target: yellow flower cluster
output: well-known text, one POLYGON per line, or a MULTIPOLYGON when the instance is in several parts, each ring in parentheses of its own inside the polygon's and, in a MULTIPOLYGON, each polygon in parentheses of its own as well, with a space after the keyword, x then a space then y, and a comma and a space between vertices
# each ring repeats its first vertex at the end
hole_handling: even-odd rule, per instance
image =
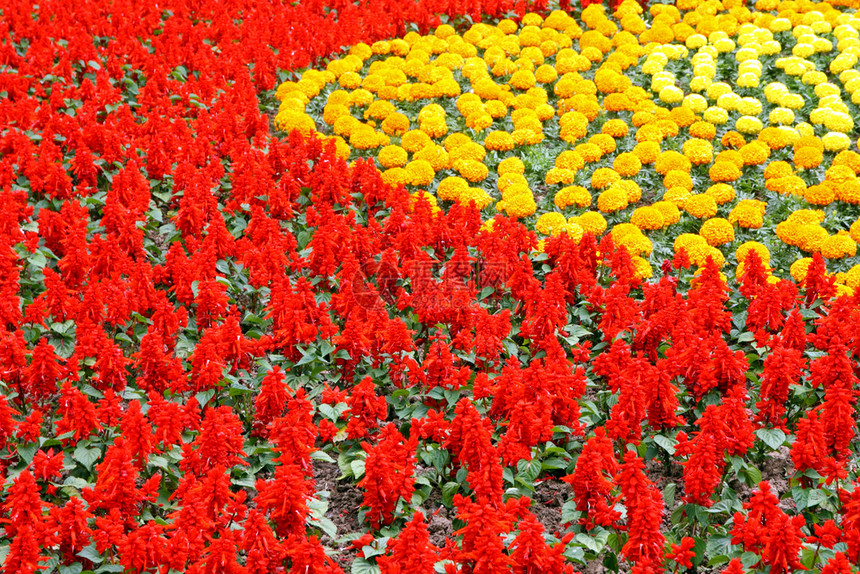
POLYGON ((478 23, 461 32, 446 24, 426 36, 411 32, 401 39, 353 46, 347 54, 278 87, 279 111, 273 122, 278 130, 304 132, 334 143, 338 154, 346 158, 374 156, 387 184, 404 186, 433 204, 462 203, 532 221, 540 234, 601 235, 611 226, 613 239, 631 250, 638 276, 650 277, 651 242, 645 234, 662 233, 682 220, 699 228, 699 234, 681 234, 675 244, 699 267, 710 257, 722 265, 737 237, 739 264, 750 249, 749 232, 766 226, 768 200, 802 202, 811 210, 798 210, 775 228, 776 238, 806 254, 819 252, 830 260, 855 256, 860 230, 839 230, 816 209, 842 204, 860 205, 860 154, 854 152, 857 129, 851 106, 860 104, 860 17, 835 5, 787 0, 759 0, 745 7, 739 0, 677 0, 676 5, 654 4, 645 13, 635 0, 624 0, 611 15, 601 3, 583 9, 579 23, 566 13, 528 14, 519 22, 478 23), (653 175, 661 176, 663 189, 650 190, 653 175), (737 75, 727 80, 721 70, 736 69, 737 75), (780 78, 764 73, 773 63, 780 78))

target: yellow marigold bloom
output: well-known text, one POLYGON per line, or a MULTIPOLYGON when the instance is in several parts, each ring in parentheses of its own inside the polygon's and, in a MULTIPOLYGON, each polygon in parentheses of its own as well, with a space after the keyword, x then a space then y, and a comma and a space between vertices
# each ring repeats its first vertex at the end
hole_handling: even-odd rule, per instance
POLYGON ((702 139, 691 139, 684 142, 682 148, 684 156, 694 165, 703 165, 709 163, 713 160, 713 147, 709 141, 702 139))
POLYGON ((671 171, 680 171, 689 173, 691 166, 691 162, 682 154, 676 151, 668 150, 660 154, 655 163, 655 171, 664 176, 671 171))
POLYGON ((626 208, 628 204, 627 195, 621 188, 613 187, 599 194, 597 205, 599 210, 604 213, 612 213, 626 208))
POLYGON ((388 145, 381 149, 377 157, 380 163, 384 168, 401 167, 407 164, 408 158, 408 153, 401 147, 394 145, 388 145))
POLYGON ((806 278, 809 268, 812 263, 812 258, 806 257, 798 260, 791 264, 789 272, 792 278, 798 283, 802 283, 806 278))
POLYGON ((526 194, 520 194, 510 199, 505 199, 497 204, 497 209, 506 212, 508 216, 518 218, 527 217, 534 214, 536 210, 536 204, 531 193, 526 194))
POLYGON ((381 127, 384 132, 389 135, 403 135, 409 130, 410 124, 408 117, 403 114, 398 112, 391 113, 382 122, 381 127))
POLYGON ((585 161, 579 153, 573 150, 565 150, 559 154, 555 161, 555 167, 576 171, 582 169, 585 165, 585 161))
POLYGON ((415 153, 427 146, 433 143, 429 135, 422 131, 418 130, 410 130, 402 136, 400 145, 410 153, 415 153))
POLYGON ((860 204, 860 180, 855 179, 847 181, 836 186, 836 196, 838 200, 854 205, 860 204))
POLYGON ((479 161, 471 159, 463 159, 454 163, 454 169, 463 177, 471 182, 476 182, 483 181, 488 176, 488 170, 487 166, 479 161))
POLYGON ((739 246, 736 251, 736 258, 739 263, 743 263, 747 258, 750 252, 755 251, 763 265, 768 265, 770 261, 770 253, 766 246, 761 243, 754 241, 747 241, 739 246))
POLYGON ((676 205, 669 201, 659 201, 650 206, 659 211, 663 219, 664 227, 680 222, 680 211, 676 205))
POLYGON ((795 151, 793 160, 798 169, 813 169, 819 166, 823 160, 823 155, 821 150, 814 147, 803 147, 795 151))
POLYGON ((735 181, 741 177, 741 172, 736 164, 728 161, 716 161, 709 170, 709 176, 712 181, 717 182, 730 182, 735 181))
POLYGON ((588 163, 592 163, 600 160, 603 155, 602 151, 597 145, 590 143, 576 145, 575 151, 583 158, 583 160, 588 163))
POLYGON ((534 74, 528 70, 519 70, 512 74, 511 78, 508 83, 515 88, 524 91, 536 86, 536 79, 534 74))
POLYGON ((642 192, 641 188, 634 180, 621 180, 611 185, 611 187, 618 188, 624 191, 627 197, 628 204, 632 204, 641 200, 642 192))
POLYGON ((828 205, 836 199, 836 193, 833 185, 827 182, 818 185, 814 185, 807 188, 804 194, 805 200, 812 205, 819 205, 823 206, 828 205))
POLYGON ((539 217, 535 225, 536 230, 540 233, 546 235, 555 235, 559 234, 565 230, 568 224, 567 218, 563 214, 556 212, 550 212, 544 214, 539 217))
MULTIPOLYGON (((385 170, 381 175, 382 179, 386 184, 394 186, 409 184, 409 174, 404 168, 398 167, 385 170)), ((435 197, 433 197, 434 205, 435 203, 435 197)))
POLYGON ((729 215, 729 222, 738 224, 740 228, 758 229, 763 226, 763 214, 758 210, 748 205, 738 205, 733 208, 729 215))
POLYGON ((828 237, 823 243, 821 247, 821 255, 829 259, 839 259, 845 257, 854 257, 857 252, 857 245, 850 235, 844 232, 828 237))
POLYGON ((728 112, 722 108, 714 107, 709 107, 703 114, 703 118, 704 120, 716 125, 721 125, 728 122, 729 116, 728 112))
MULTIPOLYGON (((743 135, 733 130, 730 130, 723 135, 721 139, 721 143, 723 147, 728 149, 733 148, 739 148, 747 143, 743 135)), ((742 158, 737 163, 738 167, 742 167, 742 158)))
POLYGON ((660 145, 656 142, 639 142, 634 148, 632 152, 639 158, 640 162, 644 165, 655 163, 660 154, 660 145))
POLYGON ((513 156, 515 157, 508 157, 500 162, 497 168, 497 172, 500 176, 507 174, 523 174, 525 170, 524 164, 520 158, 513 156))
POLYGON ((682 187, 675 187, 667 190, 663 196, 663 201, 670 202, 677 207, 683 209, 691 196, 690 191, 682 187))
POLYGON ((497 130, 489 133, 484 141, 484 147, 487 149, 497 151, 510 151, 515 147, 515 143, 513 137, 510 133, 503 131, 497 130))
POLYGON ((636 208, 632 215, 630 222, 641 230, 655 230, 660 229, 666 225, 666 223, 660 210, 652 206, 644 206, 636 208))
POLYGON ((858 218, 851 226, 849 230, 849 235, 855 242, 860 243, 860 218, 858 218))
POLYGON ((708 195, 714 198, 714 199, 719 206, 730 202, 735 199, 735 191, 733 187, 727 184, 719 183, 710 186, 705 192, 708 195))
POLYGON ((327 125, 333 126, 337 120, 341 117, 350 115, 350 110, 346 105, 340 104, 327 104, 323 111, 323 120, 327 125))
MULTIPOLYGON (((592 188, 599 190, 606 188, 615 183, 620 181, 621 177, 615 170, 608 168, 598 168, 593 173, 591 179, 591 184, 592 188)), ((571 180, 564 183, 572 183, 572 177, 571 180)))
POLYGON ((568 184, 573 182, 576 175, 574 171, 562 168, 554 167, 547 171, 545 178, 545 185, 568 184))
POLYGON ((621 177, 632 177, 638 174, 642 167, 642 162, 636 154, 631 152, 627 152, 617 155, 613 162, 613 168, 621 177))
POLYGON ((675 187, 681 187, 691 192, 693 188, 693 183, 690 175, 688 172, 677 170, 670 170, 665 176, 663 180, 664 188, 669 189, 675 187))
POLYGON ((455 201, 469 189, 469 185, 467 181, 459 177, 454 176, 450 176, 445 178, 440 182, 436 191, 436 194, 439 199, 445 201, 455 201))
POLYGON ((837 132, 829 132, 822 137, 822 141, 826 150, 831 153, 840 152, 848 149, 851 144, 851 140, 846 134, 837 132))
POLYGON ((733 225, 727 220, 723 218, 714 217, 705 221, 702 225, 699 234, 706 239, 709 245, 717 246, 732 242, 735 237, 733 225))
POLYGON ((715 216, 717 212, 717 205, 714 198, 706 194, 697 194, 689 197, 683 208, 692 216, 701 219, 707 219, 715 216))
POLYGON ((467 159, 482 162, 486 156, 486 149, 481 145, 474 142, 469 142, 452 149, 449 153, 452 164, 460 160, 465 160, 467 159))
POLYGON ((614 228, 613 231, 613 241, 619 246, 625 247, 631 256, 643 255, 649 255, 653 250, 653 244, 641 231, 634 227, 635 231, 616 235, 614 228))
POLYGON ((753 141, 741 147, 739 151, 743 159, 744 165, 763 165, 770 155, 770 147, 763 143, 758 141, 753 141))
POLYGON ((831 165, 836 166, 844 165, 849 167, 856 175, 860 175, 860 155, 853 151, 847 150, 839 153, 836 156, 833 160, 831 165))
POLYGON ((707 261, 710 257, 720 268, 725 264, 725 259, 721 251, 716 248, 705 243, 692 245, 687 251, 690 262, 698 267, 704 267, 707 263, 707 261))
POLYGON ((739 118, 736 122, 736 128, 740 133, 749 134, 758 134, 764 127, 761 121, 757 117, 745 115, 739 118))
POLYGON ((639 256, 631 257, 631 262, 633 265, 635 277, 641 280, 648 279, 653 276, 653 271, 649 262, 645 259, 639 256))
POLYGON ((582 207, 587 207, 591 204, 592 198, 591 194, 586 188, 579 186, 568 186, 557 192, 554 198, 555 205, 560 209, 564 209, 571 206, 582 207))
POLYGON ((606 220, 601 213, 593 211, 588 211, 577 218, 577 222, 582 228, 584 232, 596 236, 601 236, 606 230, 608 225, 606 220))
POLYGON ((596 134, 589 139, 589 143, 591 143, 598 146, 603 154, 607 155, 615 152, 617 146, 614 138, 606 134, 596 134))
POLYGON ((707 245, 707 241, 701 236, 697 234, 686 233, 682 233, 675 238, 673 245, 674 252, 677 253, 684 249, 688 250, 695 245, 707 245))
POLYGON ((769 179, 782 177, 786 177, 794 175, 794 170, 788 162, 782 161, 776 161, 769 163, 765 169, 764 174, 765 179, 769 179))
POLYGON ((414 160, 405 165, 408 176, 408 183, 415 186, 425 186, 430 184, 435 177, 435 171, 430 163, 425 160, 414 160))
POLYGON ((612 119, 605 122, 601 128, 601 132, 614 138, 623 138, 628 134, 629 130, 627 123, 620 119, 612 119))
POLYGON ((314 121, 310 116, 303 112, 292 110, 282 110, 275 116, 274 123, 276 128, 285 132, 299 131, 308 134, 313 133, 316 129, 316 125, 314 121))
POLYGON ((829 236, 828 232, 823 228, 817 225, 799 225, 799 237, 796 244, 801 250, 814 253, 820 252, 824 243, 829 236))
MULTIPOLYGON (((493 122, 492 116, 484 111, 480 110, 471 112, 466 118, 466 126, 476 131, 482 131, 492 126, 493 122)), ((423 130, 423 123, 422 128, 423 130)))

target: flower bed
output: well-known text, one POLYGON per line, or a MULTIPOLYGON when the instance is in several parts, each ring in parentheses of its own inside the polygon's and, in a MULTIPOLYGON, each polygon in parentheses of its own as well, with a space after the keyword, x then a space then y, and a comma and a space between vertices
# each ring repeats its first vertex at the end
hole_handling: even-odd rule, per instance
POLYGON ((253 573, 546 572, 607 571, 850 572, 860 557, 856 391, 860 372, 857 143, 859 20, 851 6, 762 0, 750 7, 731 0, 642 7, 633 2, 553 12, 545 4, 400 2, 275 5, 251 0, 226 4, 55 3, 3 5, 0 159, 2 274, 0 405, 2 571, 253 573))

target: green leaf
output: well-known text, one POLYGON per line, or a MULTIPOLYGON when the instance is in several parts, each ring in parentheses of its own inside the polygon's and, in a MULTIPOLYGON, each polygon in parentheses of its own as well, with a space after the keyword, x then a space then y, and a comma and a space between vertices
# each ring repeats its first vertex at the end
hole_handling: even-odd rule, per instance
POLYGON ((785 433, 779 429, 760 429, 756 431, 757 437, 765 443, 772 450, 776 450, 782 446, 786 439, 785 433))
POLYGON ((350 467, 352 471, 353 475, 356 479, 360 479, 365 473, 365 460, 355 460, 350 463, 350 467))
POLYGON ((671 455, 675 455, 675 447, 677 444, 677 440, 667 437, 663 435, 656 435, 654 438, 654 442, 669 453, 671 455))
POLYGON ((675 483, 668 483, 663 490, 663 498, 666 508, 671 509, 674 507, 674 502, 677 488, 675 483))
POLYGON ((60 574, 79 574, 82 572, 83 568, 82 564, 78 562, 70 565, 60 565, 58 568, 60 574))
POLYGON ((356 557, 352 563, 351 570, 350 570, 352 574, 380 574, 380 568, 375 564, 362 557, 356 557))
POLYGON ((816 489, 814 490, 808 490, 807 507, 811 507, 816 506, 827 500, 827 496, 825 492, 821 490, 816 489))
POLYGON ((89 448, 78 446, 72 455, 73 459, 79 462, 88 470, 92 470, 95 463, 101 456, 101 450, 98 448, 89 448))
POLYGON ((103 559, 100 553, 97 552, 95 544, 93 543, 83 548, 77 555, 92 562, 96 564, 101 563, 103 559))

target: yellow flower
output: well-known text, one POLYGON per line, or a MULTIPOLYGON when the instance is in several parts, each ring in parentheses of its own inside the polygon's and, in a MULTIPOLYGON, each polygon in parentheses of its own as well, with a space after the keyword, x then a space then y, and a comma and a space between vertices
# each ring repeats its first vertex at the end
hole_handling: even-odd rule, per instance
POLYGON ((694 165, 703 165, 711 162, 713 158, 713 147, 710 142, 703 139, 694 139, 696 138, 685 141, 682 147, 684 156, 694 165))
POLYGON ((525 170, 524 164, 520 158, 516 157, 508 157, 500 162, 497 168, 498 175, 503 175, 508 173, 523 174, 525 170))
POLYGON ((800 259, 791 264, 789 272, 792 278, 798 283, 802 283, 806 278, 809 267, 812 263, 812 258, 806 257, 801 259, 800 259))
POLYGON ((738 166, 734 163, 727 161, 718 161, 713 164, 709 170, 709 177, 714 182, 731 182, 741 178, 741 172, 738 166))
POLYGON ((568 184, 573 182, 575 178, 575 172, 567 169, 554 167, 547 171, 545 178, 545 185, 568 184))
POLYGON ((828 205, 836 199, 836 193, 833 185, 828 182, 825 182, 821 184, 808 187, 804 193, 804 197, 807 202, 812 205, 819 205, 823 206, 828 205))
POLYGON ((380 163, 384 168, 403 167, 408 162, 408 153, 401 147, 394 145, 390 145, 381 149, 377 157, 380 163))
POLYGON ((541 215, 535 225, 537 231, 545 235, 556 235, 564 231, 568 224, 566 217, 562 214, 557 212, 551 212, 541 215))
POLYGON ((628 204, 627 195, 624 190, 616 187, 614 187, 602 192, 598 197, 598 209, 604 213, 610 213, 621 210, 626 208, 628 204))
POLYGON ((497 151, 510 151, 515 147, 515 143, 511 134, 504 131, 497 130, 489 133, 484 141, 484 147, 487 149, 497 151))
POLYGON ((664 226, 672 225, 680 221, 680 211, 676 205, 669 201, 658 201, 652 205, 653 208, 659 211, 663 219, 664 226))
POLYGON ((760 229, 763 225, 764 207, 763 202, 758 202, 755 200, 743 200, 736 206, 730 212, 728 219, 731 224, 737 223, 740 227, 750 229, 760 229), (763 204, 760 209, 756 204, 763 204))
POLYGON ((642 280, 650 278, 653 276, 653 271, 649 262, 645 259, 639 256, 631 257, 631 262, 633 265, 635 277, 642 280))
POLYGON ((813 169, 819 166, 823 160, 823 155, 821 150, 815 147, 806 146, 796 150, 793 159, 795 165, 800 169, 813 169))
POLYGON ((409 178, 408 183, 415 186, 425 186, 430 184, 435 177, 435 171, 430 163, 425 160, 414 160, 406 164, 405 168, 409 178))
POLYGON ((463 159, 456 161, 453 165, 455 170, 463 177, 471 182, 476 182, 483 181, 488 176, 488 170, 487 166, 479 161, 472 159, 463 159))
POLYGON ((409 118, 403 114, 398 112, 396 112, 387 116, 382 122, 381 127, 384 132, 389 135, 403 135, 409 130, 410 124, 409 118))
POLYGON ((602 235, 607 230, 607 221, 601 213, 593 211, 588 211, 577 218, 577 222, 586 234, 587 233, 596 236, 602 235))
POLYGON ((632 215, 630 222, 635 225, 640 229, 645 230, 655 230, 660 229, 665 226, 665 221, 660 210, 652 206, 643 206, 637 208, 632 215))
POLYGON ((579 153, 573 150, 565 150, 559 154, 555 161, 555 167, 570 170, 575 172, 581 169, 585 166, 585 161, 579 153))
POLYGON ((732 242, 735 238, 733 226, 729 221, 723 218, 712 217, 704 222, 700 230, 700 235, 705 238, 709 245, 717 246, 732 242))
POLYGON ((655 168, 656 172, 664 176, 671 171, 680 171, 689 173, 691 168, 691 162, 682 154, 676 151, 668 150, 660 154, 655 163, 655 168))
POLYGON ((660 155, 660 145, 656 142, 640 142, 634 147, 633 152, 639 159, 642 164, 654 164, 660 155))
POLYGON ((445 178, 440 182, 436 191, 436 195, 440 200, 449 201, 455 201, 469 189, 469 185, 467 181, 459 177, 454 176, 450 176, 445 178))
POLYGON ((760 261, 765 265, 769 264, 770 260, 770 253, 766 246, 756 241, 747 241, 739 246, 736 251, 736 258, 739 263, 744 263, 750 252, 755 251, 759 257, 760 261))
POLYGON ((385 170, 381 175, 384 182, 389 185, 396 186, 409 184, 409 174, 404 168, 398 167, 385 170))
POLYGON ((705 219, 713 217, 717 212, 717 204, 712 196, 705 194, 697 194, 689 197, 684 205, 684 209, 692 216, 701 219, 705 219))
MULTIPOLYGON (((591 179, 591 187, 598 190, 606 188, 619 181, 621 177, 615 170, 608 168, 598 168, 593 173, 591 179)), ((570 181, 566 181, 565 183, 570 183, 574 180, 571 176, 570 181)))
POLYGON ((733 187, 727 184, 719 183, 711 186, 704 192, 713 198, 719 206, 730 202, 735 199, 735 191, 733 187))
POLYGON ((554 200, 555 205, 559 208, 562 209, 572 206, 581 207, 588 207, 591 203, 592 197, 588 190, 580 186, 568 186, 556 193, 554 200))
POLYGON ((636 154, 631 152, 626 152, 618 155, 613 162, 613 168, 617 174, 623 177, 632 177, 638 174, 642 166, 642 162, 636 154))
POLYGON ((821 254, 828 259, 838 259, 844 257, 854 257, 857 252, 857 245, 850 235, 844 232, 828 237, 821 246, 821 254))
POLYGON ((416 130, 411 130, 404 134, 401 139, 401 147, 412 153, 416 153, 425 147, 433 143, 430 137, 422 131, 416 130))
POLYGON ((678 170, 670 170, 665 176, 663 182, 665 187, 668 189, 675 187, 681 187, 689 191, 692 191, 693 183, 689 173, 678 170))

